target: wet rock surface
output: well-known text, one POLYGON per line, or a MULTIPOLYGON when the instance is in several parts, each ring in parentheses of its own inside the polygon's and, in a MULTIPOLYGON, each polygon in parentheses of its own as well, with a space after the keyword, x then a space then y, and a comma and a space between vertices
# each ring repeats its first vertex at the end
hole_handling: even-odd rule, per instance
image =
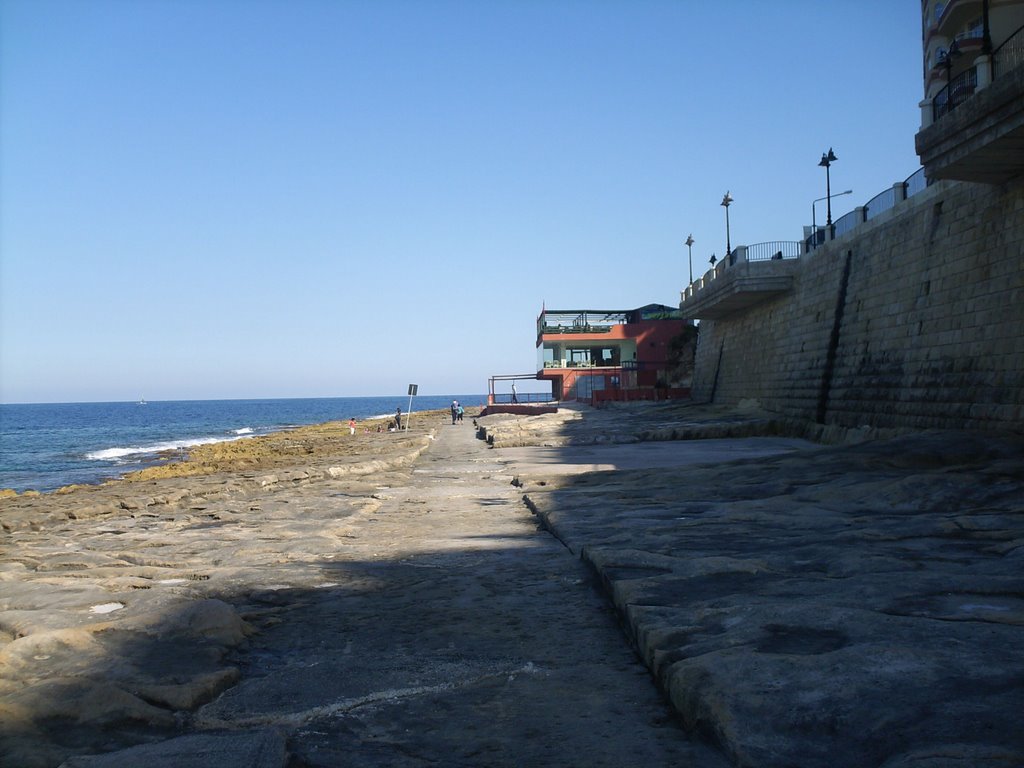
POLYGON ((1003 766, 1024 764, 1020 714, 1024 707, 1024 444, 1016 438, 930 432, 832 447, 799 439, 806 432, 757 413, 639 404, 609 411, 564 411, 549 417, 488 417, 473 425, 450 426, 442 415, 408 434, 288 434, 278 448, 204 462, 197 475, 182 466, 124 483, 0 501, 0 765, 45 767, 184 766, 578 766, 1003 766))

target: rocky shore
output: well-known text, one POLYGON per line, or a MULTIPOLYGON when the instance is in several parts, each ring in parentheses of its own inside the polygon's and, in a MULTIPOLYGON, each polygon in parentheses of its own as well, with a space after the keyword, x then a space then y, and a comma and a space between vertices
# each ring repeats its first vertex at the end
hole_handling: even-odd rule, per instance
POLYGON ((894 436, 826 434, 756 412, 640 404, 527 418, 496 415, 453 427, 443 413, 431 413, 406 433, 349 432, 342 422, 195 450, 189 462, 149 470, 122 482, 0 499, 0 764, 31 768, 132 766, 526 765, 859 766, 922 768, 1024 765, 1024 442, 1019 437, 935 432, 894 436))
POLYGON ((307 427, 260 437, 196 447, 188 460, 154 467, 102 485, 68 487, 54 493, 9 495, 0 502, 0 765, 56 766, 69 756, 179 733, 183 716, 239 681, 239 667, 228 656, 282 611, 268 596, 287 588, 308 553, 330 552, 343 543, 353 519, 376 510, 388 482, 402 482, 403 473, 430 444, 441 412, 421 414, 408 433, 377 432, 377 422, 363 422, 354 436, 343 422, 307 427))

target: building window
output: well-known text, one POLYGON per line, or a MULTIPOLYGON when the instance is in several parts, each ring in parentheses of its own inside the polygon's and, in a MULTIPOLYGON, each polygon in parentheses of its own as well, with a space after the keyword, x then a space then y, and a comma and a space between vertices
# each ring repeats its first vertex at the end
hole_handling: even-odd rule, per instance
POLYGON ((587 367, 591 366, 606 367, 619 366, 621 359, 621 350, 617 347, 588 347, 584 348, 568 348, 565 353, 569 367, 587 367))
POLYGON ((589 349, 567 349, 566 353, 568 365, 571 367, 589 365, 590 361, 590 353, 589 349))

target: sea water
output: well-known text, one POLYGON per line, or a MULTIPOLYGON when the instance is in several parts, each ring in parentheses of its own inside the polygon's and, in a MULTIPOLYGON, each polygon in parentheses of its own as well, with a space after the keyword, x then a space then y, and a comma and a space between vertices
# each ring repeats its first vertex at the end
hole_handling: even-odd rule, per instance
MULTIPOLYGON (((396 409, 409 410, 408 396, 293 399, 126 402, 110 403, 0 404, 0 489, 49 491, 72 483, 97 483, 165 460, 167 454, 185 456, 190 447, 207 443, 237 439, 305 425, 393 415, 396 409)), ((414 424, 416 411, 447 408, 453 399, 472 409, 487 402, 484 395, 415 396, 412 401, 414 424)))

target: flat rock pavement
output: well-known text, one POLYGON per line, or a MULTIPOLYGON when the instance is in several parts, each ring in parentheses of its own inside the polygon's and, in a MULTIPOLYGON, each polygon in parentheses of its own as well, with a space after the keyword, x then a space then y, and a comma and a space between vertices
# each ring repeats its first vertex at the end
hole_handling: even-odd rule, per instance
POLYGON ((713 415, 698 412, 688 427, 685 412, 651 408, 591 418, 577 414, 537 418, 526 424, 486 418, 482 430, 497 443, 536 446, 500 449, 499 454, 516 460, 525 499, 552 532, 598 573, 631 639, 688 729, 719 745, 736 766, 824 768, 939 768, 1024 766, 1024 439, 1012 436, 932 432, 830 447, 793 442, 777 455, 752 455, 775 440, 703 441, 617 445, 614 441, 693 430, 723 431, 713 415))
MULTIPOLYGON (((373 457, 372 472, 280 466, 273 470, 158 479, 5 502, 0 605, 0 764, 31 768, 199 768, 311 768, 315 766, 727 766, 720 751, 690 738, 629 644, 589 568, 539 525, 512 481, 516 471, 467 424, 434 426, 435 438, 424 452, 417 441, 373 457)), ((377 447, 396 435, 358 437, 377 447)))
POLYGON ((417 434, 340 437, 327 429, 327 457, 312 437, 287 436, 293 453, 271 451, 270 464, 188 478, 165 477, 35 498, 6 499, 0 507, 0 764, 28 768, 410 766, 693 766, 701 768, 1004 768, 1024 763, 1024 441, 1021 437, 932 432, 826 446, 797 439, 805 430, 760 414, 691 407, 640 405, 605 411, 570 410, 533 418, 490 416, 473 425, 426 424, 417 434))
POLYGON ((624 638, 605 599, 593 589, 587 568, 545 531, 523 504, 506 464, 464 425, 442 427, 432 448, 421 456, 409 477, 394 477, 390 486, 377 488, 378 507, 351 524, 343 546, 321 554, 319 587, 277 591, 272 598, 288 609, 282 622, 255 635, 242 661, 242 681, 197 712, 193 726, 206 730, 282 728, 296 766, 725 766, 721 754, 689 740, 624 638))

